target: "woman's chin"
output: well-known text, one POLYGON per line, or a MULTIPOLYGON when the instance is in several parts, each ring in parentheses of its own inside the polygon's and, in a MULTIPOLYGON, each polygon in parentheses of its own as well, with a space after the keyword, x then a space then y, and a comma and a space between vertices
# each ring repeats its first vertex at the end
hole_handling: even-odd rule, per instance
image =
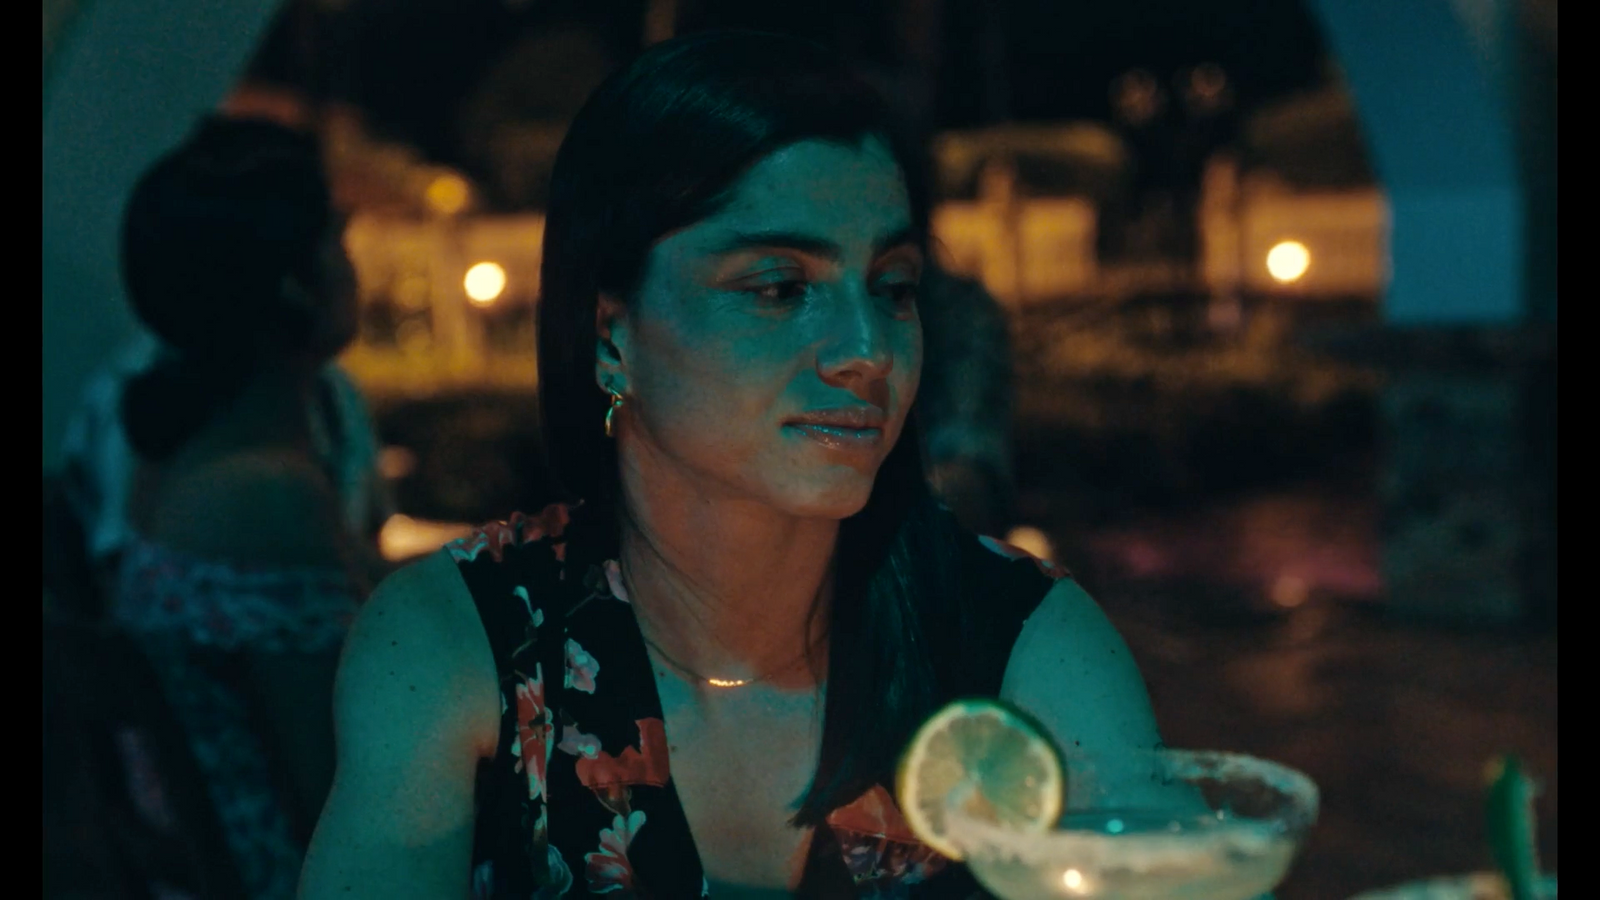
POLYGON ((855 515, 864 509, 871 495, 873 484, 872 480, 858 476, 827 480, 804 486, 796 486, 785 491, 782 506, 795 515, 806 518, 822 518, 842 520, 855 515))

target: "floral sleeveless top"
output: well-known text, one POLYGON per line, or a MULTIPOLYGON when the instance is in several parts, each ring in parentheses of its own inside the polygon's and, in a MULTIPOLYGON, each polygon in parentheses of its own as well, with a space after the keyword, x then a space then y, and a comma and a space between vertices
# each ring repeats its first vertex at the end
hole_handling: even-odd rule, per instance
MULTIPOLYGON (((476 900, 520 900, 592 896, 670 900, 711 896, 670 772, 665 725, 650 660, 616 567, 575 519, 578 508, 554 504, 535 517, 518 514, 447 546, 473 598, 492 646, 501 685, 502 718, 498 753, 479 767, 472 883, 476 900)), ((832 813, 814 837, 802 895, 920 900, 982 896, 971 876, 916 840, 895 805, 886 772, 878 785, 832 813)), ((960 559, 965 598, 983 606, 984 635, 961 634, 960 681, 940 691, 954 696, 995 695, 1021 624, 1065 571, 991 538, 968 537, 960 559)))

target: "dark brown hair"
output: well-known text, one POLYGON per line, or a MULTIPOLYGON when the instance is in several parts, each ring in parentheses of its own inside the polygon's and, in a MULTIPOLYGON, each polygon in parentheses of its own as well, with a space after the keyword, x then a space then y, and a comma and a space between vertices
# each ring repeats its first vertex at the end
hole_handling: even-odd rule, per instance
MULTIPOLYGON (((596 305, 602 291, 627 301, 636 294, 650 247, 667 233, 704 219, 727 202, 732 185, 753 164, 782 147, 811 138, 855 145, 872 137, 884 142, 900 166, 910 199, 913 226, 926 243, 929 199, 919 153, 903 135, 886 103, 827 50, 801 38, 751 31, 707 31, 657 44, 601 86, 577 115, 556 158, 546 221, 538 327, 540 404, 549 464, 560 488, 616 521, 620 514, 616 445, 601 430, 608 399, 595 383, 596 305)), ((842 524, 836 561, 835 597, 828 624, 830 647, 824 731, 818 772, 795 818, 798 825, 812 825, 887 775, 914 727, 932 711, 938 692, 928 640, 930 620, 953 609, 954 579, 941 569, 954 555, 925 481, 915 405, 902 438, 883 464, 866 508, 842 524)))
POLYGON ((130 381, 121 400, 121 418, 131 446, 144 458, 156 462, 172 454, 242 390, 264 361, 252 356, 259 347, 276 347, 293 354, 313 335, 312 313, 283 301, 283 282, 287 276, 310 288, 319 280, 319 250, 332 216, 332 205, 315 138, 268 121, 215 117, 206 119, 183 144, 163 157, 141 177, 127 205, 121 238, 121 268, 126 295, 136 315, 161 340, 168 352, 155 366, 130 381))

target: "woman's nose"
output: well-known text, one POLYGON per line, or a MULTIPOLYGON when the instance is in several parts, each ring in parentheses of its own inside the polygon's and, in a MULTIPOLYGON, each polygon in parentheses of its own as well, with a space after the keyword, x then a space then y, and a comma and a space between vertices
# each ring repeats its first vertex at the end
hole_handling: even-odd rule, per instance
POLYGON ((890 337, 890 317, 883 308, 883 301, 862 287, 838 290, 835 294, 831 312, 826 323, 827 333, 818 354, 818 370, 824 380, 832 384, 849 387, 857 382, 870 383, 881 381, 891 372, 895 362, 890 337))

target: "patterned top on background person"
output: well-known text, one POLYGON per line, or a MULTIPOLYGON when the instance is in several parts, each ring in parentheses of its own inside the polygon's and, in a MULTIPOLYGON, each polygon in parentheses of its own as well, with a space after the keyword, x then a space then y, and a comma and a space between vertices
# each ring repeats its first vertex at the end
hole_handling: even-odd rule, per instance
POLYGON ((360 591, 345 572, 335 569, 247 566, 198 558, 131 537, 122 551, 111 617, 141 648, 154 670, 166 700, 183 729, 249 900, 293 900, 303 856, 270 754, 252 714, 251 696, 241 676, 240 655, 324 654, 338 649, 356 612, 360 591))
MULTIPOLYGON (((475 900, 588 896, 675 898, 710 896, 709 886, 672 779, 664 717, 645 644, 618 569, 599 532, 580 508, 554 504, 536 516, 516 515, 447 546, 480 613, 500 675, 502 714, 498 753, 480 765, 476 791, 478 812, 471 878, 475 900)), ((977 890, 971 876, 916 840, 898 811, 885 772, 879 784, 828 816, 813 845, 838 854, 833 861, 861 898, 965 898, 977 890)), ((977 630, 960 635, 959 676, 946 683, 953 695, 997 695, 1010 648, 1024 621, 1064 571, 999 541, 968 537, 962 548, 963 599, 984 608, 977 630)))
MULTIPOLYGON (((119 416, 122 391, 127 382, 151 367, 164 351, 156 337, 141 329, 107 365, 90 377, 68 427, 64 443, 67 492, 76 515, 86 532, 91 559, 102 563, 121 551, 131 538, 128 503, 138 458, 129 445, 119 416)), ((335 363, 323 371, 323 395, 331 398, 332 409, 311 410, 313 434, 319 443, 319 450, 337 476, 345 517, 352 533, 365 539, 395 511, 377 467, 379 444, 367 407, 358 389, 335 363)))

